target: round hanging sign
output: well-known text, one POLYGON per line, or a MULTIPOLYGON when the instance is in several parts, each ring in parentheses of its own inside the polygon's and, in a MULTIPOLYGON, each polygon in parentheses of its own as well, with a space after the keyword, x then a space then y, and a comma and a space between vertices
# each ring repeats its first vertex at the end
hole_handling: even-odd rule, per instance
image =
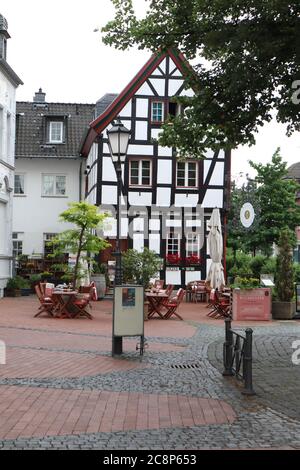
POLYGON ((252 224, 254 220, 255 216, 254 208, 253 207, 251 203, 246 203, 241 207, 240 214, 240 220, 242 224, 245 228, 249 228, 252 224))

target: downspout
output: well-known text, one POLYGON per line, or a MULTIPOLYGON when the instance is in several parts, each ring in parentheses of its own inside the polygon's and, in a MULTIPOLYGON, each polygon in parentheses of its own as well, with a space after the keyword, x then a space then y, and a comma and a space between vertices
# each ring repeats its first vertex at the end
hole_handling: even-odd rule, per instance
POLYGON ((79 173, 79 202, 81 202, 82 194, 81 186, 82 182, 82 162, 83 164, 82 158, 80 162, 79 173))

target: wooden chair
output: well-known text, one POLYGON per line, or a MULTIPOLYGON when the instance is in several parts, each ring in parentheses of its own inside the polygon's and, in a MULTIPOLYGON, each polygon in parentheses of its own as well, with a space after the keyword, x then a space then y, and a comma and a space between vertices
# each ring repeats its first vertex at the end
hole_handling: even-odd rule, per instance
POLYGON ((79 290, 79 293, 74 301, 74 305, 80 309, 79 314, 75 316, 85 316, 89 318, 89 319, 93 319, 93 316, 85 309, 88 307, 92 308, 91 301, 93 297, 94 290, 93 286, 81 286, 79 290))
POLYGON ((37 313, 33 316, 37 318, 40 314, 44 312, 53 317, 54 315, 54 309, 55 305, 51 297, 45 297, 43 294, 39 285, 35 285, 35 291, 37 296, 40 303, 40 306, 37 313))
POLYGON ((176 297, 168 302, 164 305, 167 309, 167 311, 165 315, 164 314, 164 319, 168 319, 173 315, 174 315, 181 320, 183 320, 181 316, 177 313, 177 310, 184 297, 186 293, 185 289, 180 288, 177 293, 176 297))

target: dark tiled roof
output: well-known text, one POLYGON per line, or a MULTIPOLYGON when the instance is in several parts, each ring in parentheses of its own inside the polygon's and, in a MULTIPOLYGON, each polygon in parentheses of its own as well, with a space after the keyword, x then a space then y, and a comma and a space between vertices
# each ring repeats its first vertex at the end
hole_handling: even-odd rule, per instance
POLYGON ((96 102, 95 113, 94 117, 95 119, 103 113, 114 100, 118 95, 119 94, 108 93, 106 94, 96 102))
POLYGON ((300 162, 299 162, 292 165, 288 168, 288 173, 287 178, 295 179, 300 181, 300 162))
POLYGON ((28 157, 75 158, 79 157, 80 144, 83 136, 89 124, 93 119, 94 116, 95 104, 49 103, 17 102, 16 107, 17 118, 16 129, 16 158, 28 157), (47 122, 51 117, 58 118, 62 118, 66 124, 66 136, 65 143, 61 144, 47 144, 46 132, 47 122))

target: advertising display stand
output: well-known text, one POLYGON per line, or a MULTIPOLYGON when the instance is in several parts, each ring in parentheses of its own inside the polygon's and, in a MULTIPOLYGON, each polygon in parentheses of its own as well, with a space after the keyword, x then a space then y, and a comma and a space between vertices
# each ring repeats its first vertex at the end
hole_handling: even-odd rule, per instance
POLYGON ((112 355, 118 354, 122 354, 122 348, 118 348, 118 344, 122 343, 123 336, 140 336, 140 343, 137 347, 142 355, 144 351, 144 287, 137 285, 122 285, 114 287, 113 325, 112 340, 112 355))

